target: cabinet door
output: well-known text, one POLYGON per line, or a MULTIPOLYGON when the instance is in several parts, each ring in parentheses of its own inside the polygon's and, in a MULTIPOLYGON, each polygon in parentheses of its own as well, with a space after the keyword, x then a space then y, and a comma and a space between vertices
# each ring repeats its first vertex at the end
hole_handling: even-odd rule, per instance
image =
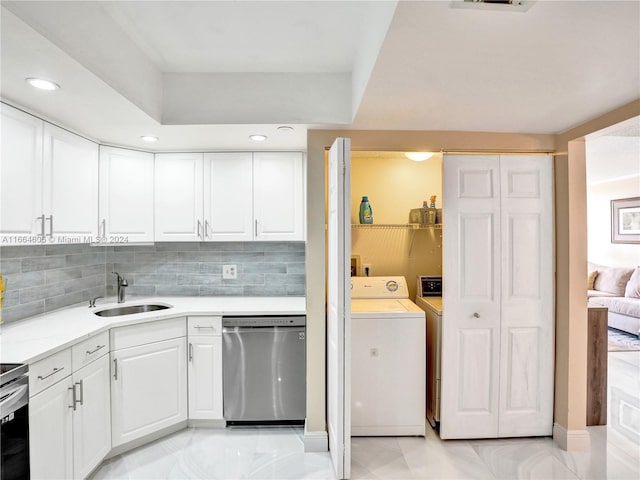
POLYGON ((185 420, 187 415, 186 338, 182 337, 111 352, 112 444, 115 447, 185 420))
POLYGON ((74 478, 84 479, 101 462, 111 449, 110 389, 109 366, 109 355, 103 355, 102 357, 79 370, 73 374, 73 380, 76 390, 76 397, 78 401, 73 412, 73 444, 74 478))
POLYGON ((253 162, 251 153, 237 152, 239 153, 215 153, 205 154, 204 170, 205 174, 205 202, 204 206, 205 230, 205 238, 209 240, 224 241, 249 241, 254 239, 253 205, 253 162))
POLYGON ((70 376, 32 397, 29 403, 29 438, 31 479, 68 479, 73 477, 72 407, 72 380, 70 376))
POLYGON ((154 238, 153 222, 154 218, 154 155, 150 153, 139 152, 118 148, 100 146, 100 155, 99 235, 106 242, 123 242, 125 237, 127 242, 152 242, 154 238))
POLYGON ((94 240, 97 235, 98 201, 98 145, 77 135, 47 123, 44 125, 44 160, 43 207, 46 218, 46 232, 52 236, 78 239, 84 244, 94 240))
POLYGON ((462 156, 449 155, 444 162, 444 209, 443 253, 444 281, 443 304, 446 320, 443 324, 442 351, 442 388, 440 433, 442 438, 481 438, 496 437, 498 433, 501 287, 500 278, 500 189, 499 158, 495 156, 462 156))
POLYGON ((223 419, 222 400, 222 367, 221 336, 190 336, 188 340, 189 357, 188 370, 189 400, 189 419, 223 419))
POLYGON ((17 243, 11 236, 28 236, 40 234, 43 226, 42 209, 42 145, 43 123, 40 119, 3 104, 0 106, 1 116, 0 169, 0 234, 4 244, 17 243))
POLYGON ((155 154, 155 186, 154 190, 155 200, 155 241, 204 241, 203 230, 203 153, 187 154, 155 154))
POLYGON ((501 302, 500 392, 499 437, 552 435, 553 416, 554 304, 554 264, 553 199, 552 195, 553 177, 551 156, 500 156, 502 233, 501 238, 501 302))
POLYGON ((300 152, 256 152, 254 156, 254 208, 256 240, 304 240, 304 217, 305 203, 304 199, 303 156, 300 152))

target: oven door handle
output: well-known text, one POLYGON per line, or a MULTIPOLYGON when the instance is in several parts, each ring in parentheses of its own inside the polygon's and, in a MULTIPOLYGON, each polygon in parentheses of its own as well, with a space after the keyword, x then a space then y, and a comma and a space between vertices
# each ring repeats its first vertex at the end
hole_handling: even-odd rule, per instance
POLYGON ((28 404, 28 384, 23 384, 11 389, 2 389, 2 396, 0 400, 0 408, 3 416, 14 412, 20 408, 28 404))

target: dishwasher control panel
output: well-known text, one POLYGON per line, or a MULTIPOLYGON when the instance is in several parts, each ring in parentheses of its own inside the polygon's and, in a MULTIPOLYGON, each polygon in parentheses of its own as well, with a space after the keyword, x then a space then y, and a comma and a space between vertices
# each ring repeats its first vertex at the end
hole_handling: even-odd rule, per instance
POLYGON ((283 315, 278 316, 226 316, 222 318, 222 323, 223 327, 285 327, 306 326, 306 316, 302 315, 295 315, 291 316, 283 315))

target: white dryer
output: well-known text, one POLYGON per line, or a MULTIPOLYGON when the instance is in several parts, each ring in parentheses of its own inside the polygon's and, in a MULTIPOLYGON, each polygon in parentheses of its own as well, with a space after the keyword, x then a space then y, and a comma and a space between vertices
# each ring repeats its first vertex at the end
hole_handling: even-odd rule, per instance
POLYGON ((351 316, 352 320, 351 359, 351 412, 352 436, 382 436, 425 435, 425 416, 426 400, 425 396, 426 374, 425 312, 408 298, 408 290, 405 277, 351 277, 351 316))

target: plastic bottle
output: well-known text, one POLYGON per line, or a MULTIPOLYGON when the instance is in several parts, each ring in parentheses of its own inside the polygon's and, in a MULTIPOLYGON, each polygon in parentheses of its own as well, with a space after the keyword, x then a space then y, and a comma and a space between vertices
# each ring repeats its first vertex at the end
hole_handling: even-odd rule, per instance
POLYGON ((368 196, 363 196, 361 201, 359 213, 359 220, 361 224, 373 224, 373 219, 372 208, 368 200, 368 196))

